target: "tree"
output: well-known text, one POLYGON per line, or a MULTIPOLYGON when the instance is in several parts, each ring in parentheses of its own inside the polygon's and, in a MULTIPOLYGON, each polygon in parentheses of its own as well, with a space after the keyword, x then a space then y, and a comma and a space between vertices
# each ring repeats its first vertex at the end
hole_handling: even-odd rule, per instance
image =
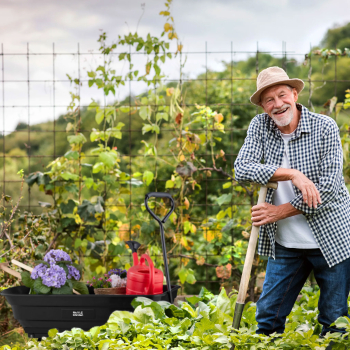
POLYGON ((348 48, 350 48, 350 22, 345 25, 341 26, 340 25, 336 25, 332 28, 328 30, 321 43, 322 46, 331 49, 337 48, 343 50, 347 47, 348 48))

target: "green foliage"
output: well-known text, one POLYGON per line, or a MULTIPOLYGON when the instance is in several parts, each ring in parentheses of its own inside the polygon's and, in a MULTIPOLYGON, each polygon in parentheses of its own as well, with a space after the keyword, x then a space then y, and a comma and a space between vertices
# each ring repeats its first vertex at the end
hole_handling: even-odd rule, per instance
POLYGON ((225 194, 217 198, 217 201, 220 206, 223 204, 228 203, 230 203, 232 198, 232 194, 230 192, 229 194, 225 194))
POLYGON ((333 49, 337 48, 341 50, 343 50, 346 48, 350 48, 350 23, 346 23, 348 24, 341 26, 339 25, 332 28, 328 30, 322 41, 322 45, 329 48, 333 49))
MULTIPOLYGON (((309 70, 309 76, 314 80, 319 82, 312 83, 311 90, 313 103, 321 105, 326 103, 334 94, 336 94, 338 101, 343 102, 343 91, 348 88, 348 83, 344 82, 333 82, 341 76, 349 76, 349 65, 348 63, 350 55, 350 22, 342 26, 338 25, 328 30, 321 43, 322 47, 318 47, 311 50, 310 54, 306 56, 305 64, 308 65, 312 61, 308 61, 314 57, 319 57, 319 63, 313 59, 312 68, 312 76, 309 70)), ((323 111, 324 114, 328 114, 327 111, 323 111)))
POLYGON ((146 184, 148 187, 152 181, 154 177, 154 176, 153 172, 147 170, 147 171, 144 172, 143 176, 143 180, 146 184))
POLYGON ((185 282, 192 284, 194 284, 196 281, 194 274, 194 272, 192 269, 182 268, 179 272, 180 283, 185 284, 185 282))
POLYGON ((237 350, 259 349, 270 350, 298 349, 323 350, 332 342, 334 349, 347 349, 350 345, 350 339, 346 339, 350 333, 350 319, 343 317, 338 318, 333 325, 345 331, 343 335, 339 333, 329 333, 323 338, 319 337, 322 327, 317 320, 317 306, 319 295, 319 290, 306 287, 302 289, 302 298, 296 303, 287 319, 285 332, 281 335, 275 333, 270 336, 256 334, 257 325, 255 320, 256 304, 251 302, 245 304, 239 330, 232 329, 233 316, 237 297, 237 291, 232 292, 229 297, 223 288, 219 295, 214 295, 203 288, 198 296, 190 298, 176 306, 164 301, 156 302, 144 297, 138 297, 133 300, 132 305, 135 309, 133 313, 126 311, 114 311, 110 316, 106 324, 86 331, 76 328, 60 333, 55 329, 50 330, 48 337, 39 342, 35 339, 28 340, 25 345, 9 346, 2 346, 0 350, 22 350, 26 349, 55 350, 68 348, 73 350, 96 349, 174 349, 181 350, 188 349, 207 350, 230 349, 233 343, 237 350))

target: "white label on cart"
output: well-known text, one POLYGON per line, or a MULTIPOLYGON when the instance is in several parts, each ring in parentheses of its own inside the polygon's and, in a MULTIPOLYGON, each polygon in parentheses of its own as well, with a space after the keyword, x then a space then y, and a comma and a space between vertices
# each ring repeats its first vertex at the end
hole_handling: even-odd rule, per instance
POLYGON ((73 311, 73 316, 84 316, 83 313, 83 311, 73 311))
POLYGON ((62 319, 74 319, 81 318, 85 320, 86 319, 95 319, 96 317, 95 309, 81 309, 71 308, 69 309, 62 309, 61 313, 62 317, 62 319))

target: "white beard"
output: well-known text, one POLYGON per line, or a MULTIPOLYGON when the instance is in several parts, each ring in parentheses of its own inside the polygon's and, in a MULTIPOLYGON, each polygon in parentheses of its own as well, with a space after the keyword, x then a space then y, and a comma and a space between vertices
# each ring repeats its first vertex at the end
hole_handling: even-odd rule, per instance
POLYGON ((286 105, 279 109, 280 110, 285 109, 283 108, 289 107, 289 111, 283 118, 279 119, 274 117, 273 114, 274 113, 270 113, 273 115, 271 117, 278 126, 286 126, 290 124, 292 120, 294 115, 293 116, 292 106, 288 104, 288 106, 286 103, 286 105))

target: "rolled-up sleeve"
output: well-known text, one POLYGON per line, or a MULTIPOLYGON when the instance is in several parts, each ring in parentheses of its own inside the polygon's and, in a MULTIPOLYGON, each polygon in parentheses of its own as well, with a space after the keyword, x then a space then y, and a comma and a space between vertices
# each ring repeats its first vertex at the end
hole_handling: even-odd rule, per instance
POLYGON ((241 148, 234 164, 235 176, 236 181, 240 182, 243 181, 250 181, 258 183, 265 186, 278 168, 278 166, 266 164, 261 164, 261 160, 263 159, 263 148, 261 140, 262 132, 259 119, 254 117, 249 126, 243 146, 241 148))
POLYGON ((334 200, 338 193, 342 183, 343 161, 343 154, 341 142, 339 134, 339 129, 335 122, 333 121, 324 133, 322 149, 324 150, 319 165, 319 182, 314 184, 319 192, 322 204, 318 204, 316 208, 312 207, 310 208, 307 203, 304 202, 302 193, 301 193, 290 201, 290 204, 294 206, 297 209, 307 214, 312 215, 316 214, 320 209, 326 206, 330 202, 334 200))

